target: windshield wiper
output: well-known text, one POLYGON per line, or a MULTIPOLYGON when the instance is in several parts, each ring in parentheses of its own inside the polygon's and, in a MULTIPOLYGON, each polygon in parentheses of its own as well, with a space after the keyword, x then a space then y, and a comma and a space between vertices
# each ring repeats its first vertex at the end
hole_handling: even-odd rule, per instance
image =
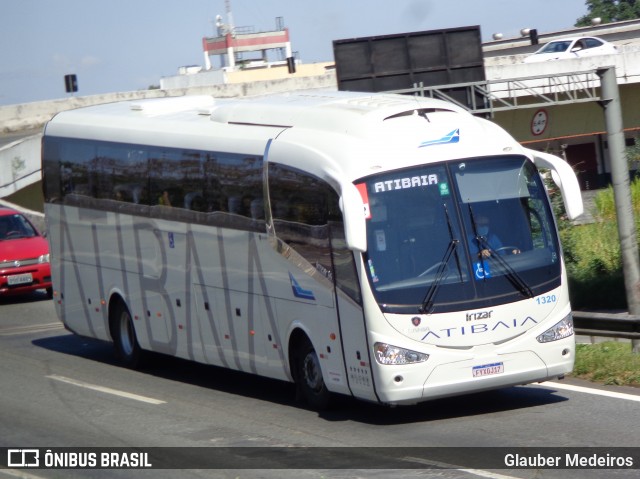
MULTIPOLYGON (((459 239, 454 239, 453 229, 452 225, 446 204, 447 203, 443 203, 443 208, 445 213, 445 217, 447 221, 448 229, 451 242, 455 242, 459 243, 459 239)), ((456 248, 455 253, 456 263, 459 275, 460 281, 462 284, 463 280, 463 275, 459 255, 456 248)))
POLYGON ((463 280, 459 256, 456 248, 461 240, 455 239, 453 235, 453 230, 446 204, 443 204, 445 215, 447 221, 450 238, 450 242, 440 263, 433 282, 430 286, 421 305, 418 309, 419 313, 423 314, 427 314, 431 312, 434 306, 434 299, 436 292, 445 276, 445 272, 451 255, 455 252, 456 262, 461 283, 463 280))
POLYGON ((459 239, 452 239, 449 244, 442 259, 439 264, 434 281, 432 283, 421 305, 418 309, 418 312, 422 314, 426 314, 430 313, 434 305, 434 301, 433 300, 447 269, 449 259, 459 243, 459 239))
POLYGON ((471 205, 469 202, 468 206, 474 234, 475 238, 478 243, 479 250, 481 253, 484 248, 490 252, 490 257, 502 266, 506 272, 507 279, 513 284, 516 289, 529 298, 534 298, 534 293, 528 285, 516 271, 490 246, 486 237, 479 234, 471 205))
POLYGON ((510 281, 521 293, 529 298, 534 298, 534 293, 528 285, 522 278, 511 266, 508 262, 504 259, 492 248, 490 246, 482 236, 483 243, 486 249, 491 253, 491 257, 503 267, 507 272, 506 276, 510 281))

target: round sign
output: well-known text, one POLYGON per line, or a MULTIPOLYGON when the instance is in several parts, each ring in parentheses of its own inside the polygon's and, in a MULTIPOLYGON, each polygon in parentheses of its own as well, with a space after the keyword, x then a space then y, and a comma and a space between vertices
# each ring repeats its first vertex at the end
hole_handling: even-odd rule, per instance
POLYGON ((537 136, 542 134, 545 130, 548 124, 548 113, 542 109, 535 112, 531 122, 531 131, 533 135, 537 136))

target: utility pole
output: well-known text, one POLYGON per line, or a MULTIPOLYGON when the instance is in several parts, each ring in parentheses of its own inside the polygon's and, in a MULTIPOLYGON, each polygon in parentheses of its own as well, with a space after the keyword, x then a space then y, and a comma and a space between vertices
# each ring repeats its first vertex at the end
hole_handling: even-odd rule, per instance
MULTIPOLYGON (((598 69, 597 73, 601 80, 601 99, 600 103, 604 110, 611 167, 611 173, 621 250, 622 263, 628 310, 631 315, 640 315, 640 269, 637 237, 632 202, 627 160, 625 152, 625 145, 620 97, 614 66, 598 69)), ((632 340, 632 348, 634 353, 640 353, 640 340, 632 340)))

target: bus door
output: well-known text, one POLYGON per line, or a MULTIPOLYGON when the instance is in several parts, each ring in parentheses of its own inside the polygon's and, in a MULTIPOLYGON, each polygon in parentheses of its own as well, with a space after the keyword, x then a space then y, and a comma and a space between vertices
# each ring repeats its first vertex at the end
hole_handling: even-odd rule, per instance
POLYGON ((276 246, 282 256, 286 256, 290 275, 289 297, 294 296, 293 300, 279 302, 279 316, 301 318, 321 363, 324 380, 330 390, 375 400, 360 291, 353 253, 346 246, 343 215, 339 205, 339 196, 333 187, 323 180, 303 171, 269 162, 269 192, 271 212, 271 228, 276 246))
POLYGON ((341 345, 343 352, 346 378, 351 394, 360 398, 376 401, 371 364, 372 359, 369 352, 360 288, 355 263, 354 253, 346 247, 343 221, 340 216, 339 221, 331 222, 331 250, 336 300, 341 333, 341 345))

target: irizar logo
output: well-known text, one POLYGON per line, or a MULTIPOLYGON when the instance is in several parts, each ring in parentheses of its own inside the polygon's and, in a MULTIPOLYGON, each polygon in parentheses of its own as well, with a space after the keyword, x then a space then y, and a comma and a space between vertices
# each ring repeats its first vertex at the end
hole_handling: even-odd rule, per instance
POLYGON ((289 271, 289 275, 293 293, 295 297, 310 300, 315 300, 315 297, 312 291, 310 290, 303 289, 295 279, 289 271))
POLYGON ((436 331, 432 330, 428 331, 421 339, 423 341, 430 337, 434 339, 452 338, 475 335, 484 333, 517 329, 524 327, 531 323, 530 326, 533 326, 539 322, 529 316, 522 320, 515 319, 504 321, 501 320, 494 323, 476 323, 469 325, 441 329, 436 331))
POLYGON ((423 142, 419 145, 419 148, 436 145, 445 144, 449 144, 458 143, 460 138, 459 128, 454 130, 453 130, 446 135, 441 138, 434 140, 430 140, 423 142))
POLYGON ((466 322, 478 320, 490 319, 492 314, 493 310, 489 310, 491 311, 480 311, 473 313, 467 313, 466 316, 466 322))

